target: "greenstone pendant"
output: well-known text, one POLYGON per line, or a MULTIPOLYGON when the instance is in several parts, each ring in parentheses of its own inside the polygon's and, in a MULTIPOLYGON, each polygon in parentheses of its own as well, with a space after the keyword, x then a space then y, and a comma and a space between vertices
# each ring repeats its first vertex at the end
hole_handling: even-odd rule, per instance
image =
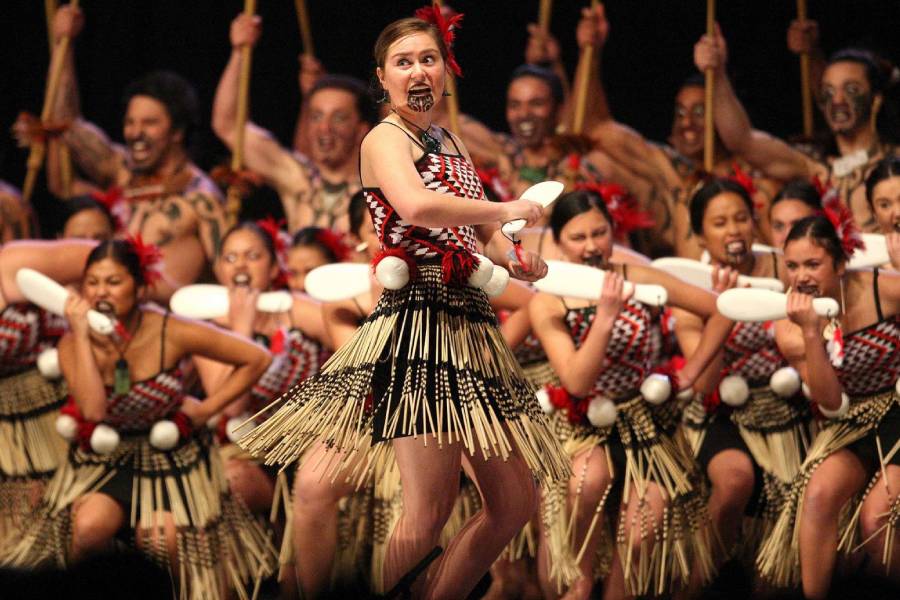
POLYGON ((129 367, 127 362, 123 357, 115 362, 114 381, 114 393, 118 396, 122 396, 127 395, 131 387, 129 367))

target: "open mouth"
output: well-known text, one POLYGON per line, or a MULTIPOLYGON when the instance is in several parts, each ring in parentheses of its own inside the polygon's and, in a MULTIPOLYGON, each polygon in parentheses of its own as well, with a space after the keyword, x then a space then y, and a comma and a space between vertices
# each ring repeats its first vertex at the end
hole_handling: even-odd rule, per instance
POLYGON ((233 278, 233 284, 237 286, 249 286, 251 280, 249 275, 245 273, 237 273, 233 278))
POLYGON ((833 123, 841 125, 850 123, 852 118, 852 114, 848 107, 839 105, 833 108, 831 112, 831 119, 833 123))
POLYGON ((151 145, 145 140, 139 137, 139 139, 132 141, 128 145, 132 159, 138 162, 148 159, 150 155, 151 145))
POLYGON ((797 292, 801 293, 815 297, 819 297, 820 293, 818 286, 811 284, 807 284, 803 285, 799 285, 795 288, 797 292))
POLYGON ((583 258, 583 264, 593 267, 598 268, 605 268, 607 265, 606 261, 602 255, 591 255, 583 258))
POLYGON ((893 230, 896 232, 900 232, 900 222, 894 222, 893 226, 893 230))
POLYGON ((514 123, 514 131, 521 137, 526 138, 531 138, 537 132, 538 124, 536 120, 532 119, 525 119, 514 123))
POLYGON ((320 150, 326 152, 334 150, 336 146, 336 142, 334 138, 330 136, 326 137, 321 137, 317 138, 317 145, 320 150))
POLYGON ((416 86, 409 90, 407 98, 407 105, 413 110, 417 112, 425 112, 433 107, 435 103, 431 88, 427 86, 416 86))
POLYGON ((743 240, 738 240, 727 243, 725 247, 726 254, 733 259, 736 258, 742 258, 747 254, 748 248, 747 243, 743 240))
POLYGON ((694 129, 685 129, 681 131, 681 136, 683 140, 689 144, 693 144, 699 140, 700 136, 698 131, 694 129))
POLYGON ((114 315, 115 309, 113 305, 109 302, 104 300, 100 300, 95 303, 94 308, 99 312, 108 315, 114 315))

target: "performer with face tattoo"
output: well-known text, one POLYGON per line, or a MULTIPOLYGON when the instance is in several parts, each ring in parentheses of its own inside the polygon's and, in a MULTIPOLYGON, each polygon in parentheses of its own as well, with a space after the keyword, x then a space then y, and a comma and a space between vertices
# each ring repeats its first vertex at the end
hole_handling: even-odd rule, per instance
MULTIPOLYGON (((294 232, 306 226, 320 226, 346 232, 348 228, 347 210, 350 198, 360 187, 358 169, 358 151, 360 142, 377 118, 365 85, 350 76, 326 75, 319 78, 310 90, 304 107, 306 124, 305 130, 308 155, 293 152, 281 146, 269 132, 252 123, 245 125, 244 154, 247 168, 258 174, 279 193, 287 220, 288 232, 294 232)), ((232 21, 230 35, 233 50, 217 89, 213 108, 212 127, 221 140, 231 148, 235 142, 235 118, 242 47, 255 45, 261 33, 260 17, 241 14, 232 21)))
POLYGON ((716 129, 726 147, 768 176, 782 181, 797 177, 810 179, 815 176, 838 191, 841 199, 852 211, 854 217, 864 231, 877 231, 877 224, 865 196, 864 179, 882 157, 897 154, 897 149, 880 135, 877 123, 886 92, 892 84, 891 76, 875 55, 867 50, 848 48, 834 53, 828 61, 821 78, 818 93, 819 107, 833 136, 836 149, 823 163, 811 158, 780 140, 753 128, 745 111, 732 88, 726 69, 727 59, 727 44, 718 27, 714 36, 704 35, 695 46, 695 63, 700 70, 711 69, 715 71, 715 117, 716 129))
MULTIPOLYGON (((59 139, 68 146, 77 166, 92 182, 73 181, 72 195, 80 195, 103 189, 118 189, 124 200, 121 205, 126 232, 159 246, 165 258, 163 278, 151 293, 154 299, 165 301, 178 287, 196 281, 204 272, 213 258, 224 228, 224 215, 219 191, 213 182, 191 161, 186 149, 189 135, 196 124, 197 98, 189 83, 174 73, 162 71, 150 73, 127 87, 124 97, 126 106, 123 127, 124 147, 113 144, 99 129, 81 118, 75 74, 73 52, 68 52, 62 71, 58 101, 52 112, 53 121, 70 123, 59 139)), ((54 34, 57 39, 64 36, 76 39, 83 26, 83 14, 69 5, 59 7, 54 19, 54 34)), ((60 163, 56 161, 48 163, 48 184, 53 193, 62 198, 63 190, 60 163)))

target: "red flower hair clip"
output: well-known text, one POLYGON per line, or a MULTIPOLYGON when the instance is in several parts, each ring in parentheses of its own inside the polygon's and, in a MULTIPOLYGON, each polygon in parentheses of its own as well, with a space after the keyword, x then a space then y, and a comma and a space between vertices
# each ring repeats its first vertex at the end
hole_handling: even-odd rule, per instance
POLYGON ((415 17, 427 22, 435 25, 439 31, 444 42, 447 48, 447 65, 451 71, 457 76, 462 76, 462 72, 460 67, 456 60, 453 50, 453 43, 455 39, 455 32, 464 16, 463 14, 458 13, 454 14, 448 18, 444 17, 440 6, 435 2, 432 6, 428 6, 420 8, 415 11, 415 17))
POLYGON ((753 182, 753 180, 749 173, 745 172, 735 160, 732 164, 733 175, 729 176, 728 179, 740 185, 746 192, 752 198, 757 191, 753 182))
POLYGON ((331 229, 325 228, 320 228, 315 235, 315 239, 329 250, 336 258, 340 262, 347 260, 350 249, 344 241, 344 235, 331 229))
POLYGON ((858 227, 849 208, 841 201, 836 190, 829 188, 822 197, 823 214, 833 225, 845 254, 848 259, 858 250, 865 250, 865 245, 858 227))
POLYGON ((144 242, 140 234, 134 235, 129 234, 125 239, 126 243, 130 245, 138 258, 142 276, 146 284, 152 286, 161 279, 162 275, 157 266, 162 260, 163 256, 159 247, 153 244, 148 244, 144 242))
POLYGON ((594 192, 600 196, 606 205, 613 220, 616 235, 622 237, 635 230, 648 228, 654 226, 654 221, 649 212, 639 209, 636 199, 621 185, 614 183, 583 182, 576 185, 574 189, 594 192))

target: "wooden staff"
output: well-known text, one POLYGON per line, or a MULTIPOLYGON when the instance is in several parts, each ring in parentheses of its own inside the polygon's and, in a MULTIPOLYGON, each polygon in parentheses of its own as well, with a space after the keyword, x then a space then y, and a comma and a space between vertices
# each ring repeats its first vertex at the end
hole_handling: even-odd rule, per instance
MULTIPOLYGON (((580 74, 579 84, 575 92, 575 103, 572 132, 577 135, 582 133, 586 108, 588 90, 592 67, 592 58, 594 50, 593 45, 589 45, 582 49, 581 55, 576 69, 580 74)), ((599 0, 592 0, 591 5, 592 9, 599 5, 599 0)))
MULTIPOLYGON (((237 105, 235 120, 235 141, 231 161, 231 171, 236 174, 240 172, 243 166, 244 141, 249 99, 249 86, 251 69, 252 49, 251 45, 246 45, 241 48, 241 68, 239 76, 239 85, 237 105)), ((227 190, 227 202, 226 207, 230 224, 236 224, 241 207, 241 193, 238 185, 232 183, 227 190)), ((251 17, 255 14, 256 0, 245 0, 244 9, 244 14, 251 17)))
MULTIPOLYGON (((450 95, 446 97, 450 129, 452 132, 461 135, 459 124, 459 110, 458 95, 454 75, 448 71, 445 80, 445 85, 446 91, 450 95)), ((435 3, 440 10, 443 6, 442 0, 436 0, 435 3)))
MULTIPOLYGON (((706 172, 712 172, 714 161, 715 127, 714 122, 714 109, 713 105, 714 95, 714 73, 713 69, 709 68, 705 70, 705 109, 704 162, 704 168, 706 172)), ((708 36, 715 36, 715 0, 707 0, 706 27, 706 32, 708 36)))
MULTIPOLYGON (((72 168, 70 150, 65 143, 57 145, 60 173, 62 181, 62 196, 67 199, 71 194, 72 177, 72 168)), ((56 0, 45 0, 45 15, 47 22, 47 29, 50 55, 52 56, 54 51, 53 28, 53 21, 58 5, 56 0)))
MULTIPOLYGON (((808 139, 812 137, 813 133, 813 118, 812 97, 810 85, 810 58, 808 52, 802 52, 800 56, 801 89, 802 99, 803 123, 803 130, 804 136, 808 139)), ((807 11, 806 0, 797 0, 797 13, 799 21, 806 21, 807 17, 807 11)))
POLYGON ((305 0, 295 0, 295 6, 304 53, 310 56, 314 56, 314 49, 308 12, 305 0))
POLYGON ((540 0, 539 9, 539 15, 538 24, 540 29, 544 32, 549 32, 552 12, 552 0, 540 0))
MULTIPOLYGON (((49 120, 57 95, 62 69, 65 63, 65 57, 70 44, 69 36, 63 36, 52 52, 50 71, 41 116, 41 122, 45 124, 49 120)), ((27 166, 26 178, 23 187, 23 200, 28 203, 34 190, 37 176, 43 163, 46 151, 46 146, 44 140, 40 139, 31 143, 27 166)), ((79 0, 73 0, 70 4, 73 9, 77 9, 79 0)))

